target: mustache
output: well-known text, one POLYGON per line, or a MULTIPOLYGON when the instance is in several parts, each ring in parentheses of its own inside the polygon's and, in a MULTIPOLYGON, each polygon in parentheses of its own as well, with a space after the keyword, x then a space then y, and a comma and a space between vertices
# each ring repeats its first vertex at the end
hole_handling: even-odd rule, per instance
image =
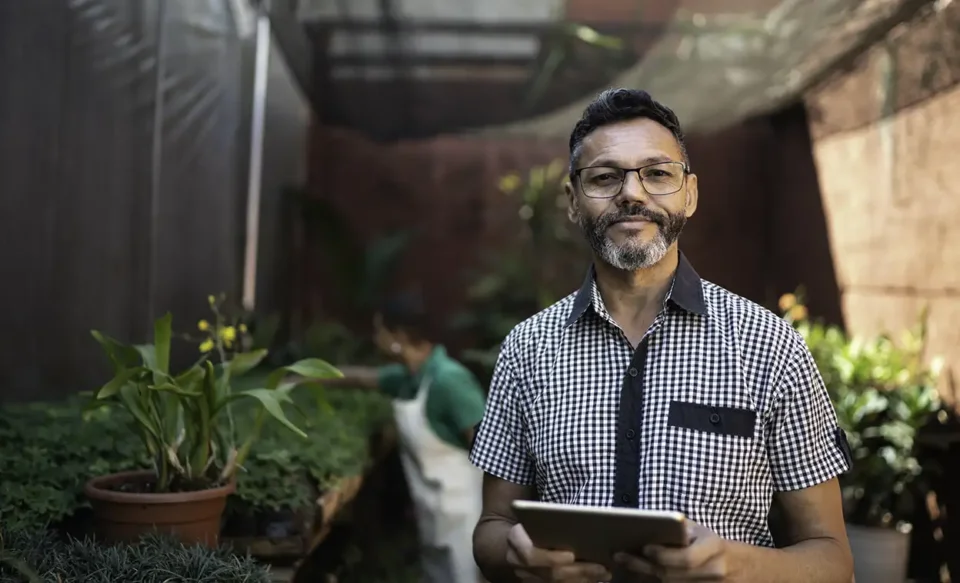
POLYGON ((666 227, 669 218, 644 206, 637 205, 628 207, 619 207, 615 210, 600 216, 598 222, 598 227, 605 229, 617 223, 632 220, 640 219, 652 222, 662 228, 666 227))

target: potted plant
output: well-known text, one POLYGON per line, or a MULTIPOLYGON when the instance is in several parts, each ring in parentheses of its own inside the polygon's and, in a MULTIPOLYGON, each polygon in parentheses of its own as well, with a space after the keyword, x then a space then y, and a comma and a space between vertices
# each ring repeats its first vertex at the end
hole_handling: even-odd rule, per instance
POLYGON ((132 541, 153 530, 175 535, 184 542, 217 545, 226 498, 235 490, 235 473, 241 468, 267 417, 271 417, 305 439, 306 435, 285 416, 283 405, 291 402, 290 393, 298 384, 284 381, 290 372, 305 380, 321 380, 340 376, 340 372, 326 362, 312 357, 272 371, 260 387, 234 392, 231 381, 252 370, 268 355, 266 350, 243 351, 238 326, 227 324, 217 308, 222 300, 210 296, 210 304, 217 316, 213 325, 201 320, 199 328, 209 336, 199 345, 203 356, 188 369, 175 373, 171 369, 172 316, 168 313, 155 321, 153 344, 127 346, 97 331, 92 332, 114 366, 114 377, 94 393, 95 403, 112 403, 126 409, 134 419, 131 431, 141 440, 154 465, 152 470, 119 473, 92 478, 84 488, 93 508, 97 534, 109 541, 132 541), (241 398, 259 402, 253 427, 236 426, 231 405, 241 398), (212 362, 212 353, 220 355, 219 363, 212 362))
POLYGON ((925 479, 934 468, 918 461, 916 441, 918 433, 942 409, 936 383, 943 361, 935 360, 929 364, 925 361, 926 333, 926 313, 913 330, 904 331, 897 343, 886 334, 868 338, 850 338, 838 328, 809 321, 805 307, 795 294, 788 294, 780 299, 780 308, 805 339, 817 364, 835 407, 840 427, 846 432, 852 458, 851 470, 840 477, 847 530, 854 556, 857 581, 903 583, 907 574, 911 521, 916 511, 924 511, 914 503, 929 489, 925 479))

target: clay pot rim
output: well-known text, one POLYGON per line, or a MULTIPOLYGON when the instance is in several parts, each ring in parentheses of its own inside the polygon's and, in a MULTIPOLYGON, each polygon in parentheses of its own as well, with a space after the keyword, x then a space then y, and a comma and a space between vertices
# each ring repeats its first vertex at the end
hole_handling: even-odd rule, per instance
POLYGON ((178 504, 224 498, 235 492, 236 488, 235 479, 220 487, 187 492, 165 493, 141 493, 119 492, 110 489, 106 486, 122 483, 134 482, 156 477, 156 473, 151 470, 136 470, 105 475, 92 478, 85 484, 84 492, 87 497, 94 500, 116 503, 141 504, 178 504))

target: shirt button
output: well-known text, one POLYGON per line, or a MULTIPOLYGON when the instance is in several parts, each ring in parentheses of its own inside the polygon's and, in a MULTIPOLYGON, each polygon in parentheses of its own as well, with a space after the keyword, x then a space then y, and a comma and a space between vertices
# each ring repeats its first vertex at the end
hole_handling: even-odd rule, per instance
POLYGON ((710 423, 716 425, 720 423, 721 419, 720 415, 716 413, 714 413, 710 415, 709 419, 710 423))
POLYGON ((635 377, 638 375, 638 371, 636 368, 632 367, 631 367, 628 372, 631 377, 635 377))
POLYGON ((630 497, 629 494, 625 494, 622 494, 621 498, 622 502, 627 503, 631 502, 630 501, 630 497))
POLYGON ((627 430, 626 435, 627 439, 633 439, 635 436, 635 431, 631 429, 629 430, 627 430))

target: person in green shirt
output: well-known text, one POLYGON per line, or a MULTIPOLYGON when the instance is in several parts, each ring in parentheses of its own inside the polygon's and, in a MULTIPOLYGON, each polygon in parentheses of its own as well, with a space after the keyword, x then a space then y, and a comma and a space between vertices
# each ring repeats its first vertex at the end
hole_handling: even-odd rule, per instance
POLYGON ((401 459, 416 513, 422 549, 421 558, 425 583, 476 583, 482 580, 473 558, 472 533, 479 518, 482 505, 482 473, 467 459, 476 428, 482 418, 485 406, 484 392, 472 373, 448 354, 444 347, 431 341, 424 331, 425 310, 418 297, 408 294, 395 297, 385 304, 374 320, 376 346, 396 362, 379 368, 342 366, 344 377, 338 384, 378 389, 393 399, 401 459))

